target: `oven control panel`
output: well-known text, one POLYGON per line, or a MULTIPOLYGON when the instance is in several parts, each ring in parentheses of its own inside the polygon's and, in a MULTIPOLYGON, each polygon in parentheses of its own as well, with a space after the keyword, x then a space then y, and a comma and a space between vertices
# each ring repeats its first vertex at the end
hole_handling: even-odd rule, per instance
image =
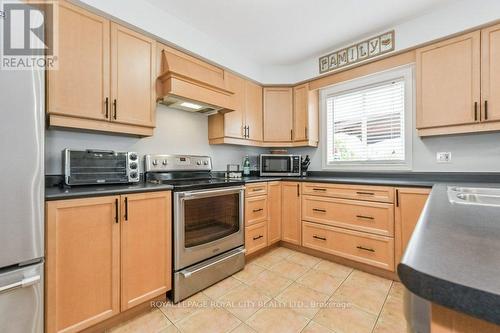
POLYGON ((212 167, 211 158, 208 156, 184 155, 171 155, 151 154, 145 156, 145 172, 159 172, 182 171, 211 171, 212 167))

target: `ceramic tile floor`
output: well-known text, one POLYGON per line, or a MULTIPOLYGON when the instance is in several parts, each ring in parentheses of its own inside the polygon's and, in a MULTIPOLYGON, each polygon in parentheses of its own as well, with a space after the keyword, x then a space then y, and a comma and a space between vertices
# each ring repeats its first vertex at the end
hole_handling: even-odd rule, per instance
POLYGON ((184 332, 191 333, 232 332, 237 333, 250 332, 365 333, 406 333, 406 324, 403 313, 403 289, 402 284, 281 247, 279 247, 247 263, 245 269, 209 288, 176 305, 161 302, 148 313, 120 325, 109 331, 115 333, 148 332, 155 333, 184 332))

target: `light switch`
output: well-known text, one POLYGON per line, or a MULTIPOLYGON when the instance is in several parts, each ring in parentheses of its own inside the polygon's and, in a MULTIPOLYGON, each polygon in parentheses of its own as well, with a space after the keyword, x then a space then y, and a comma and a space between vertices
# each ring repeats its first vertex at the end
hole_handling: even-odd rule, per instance
POLYGON ((436 155, 436 161, 439 163, 447 163, 451 162, 451 152, 438 152, 436 155))

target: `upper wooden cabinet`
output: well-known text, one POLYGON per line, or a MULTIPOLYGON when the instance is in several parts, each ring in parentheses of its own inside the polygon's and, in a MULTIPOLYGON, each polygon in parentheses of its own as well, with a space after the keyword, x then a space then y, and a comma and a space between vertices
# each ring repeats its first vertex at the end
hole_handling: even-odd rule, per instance
POLYGON ((427 188, 396 188, 396 195, 395 220, 395 266, 399 263, 409 241, 430 193, 431 189, 427 188))
POLYGON ((286 87, 266 87, 263 91, 264 128, 263 138, 265 142, 269 143, 290 142, 293 140, 293 89, 286 87))
POLYGON ((109 109, 107 113, 105 102, 110 95, 110 24, 108 20, 65 2, 60 1, 59 6, 59 41, 58 70, 47 71, 48 88, 47 109, 50 116, 62 116, 93 120, 109 120, 109 109))
POLYGON ((234 111, 222 114, 220 113, 215 115, 209 116, 209 142, 212 144, 226 143, 259 146, 262 141, 262 113, 262 87, 256 84, 226 71, 226 80, 227 88, 235 93, 231 96, 231 104, 234 111))
POLYGON ((59 44, 58 69, 47 71, 47 105, 48 121, 50 126, 122 133, 143 136, 153 135, 155 109, 154 94, 154 49, 155 41, 114 23, 106 19, 64 1, 59 1, 59 44))
POLYGON ((152 192, 128 195, 54 201, 46 203, 46 328, 45 332, 78 332, 96 324, 134 306, 167 292, 171 287, 172 244, 171 239, 171 192, 152 192))
POLYGON ((293 141, 296 143, 302 142, 307 143, 304 145, 317 146, 319 138, 319 120, 318 103, 319 101, 318 90, 310 91, 309 88, 309 84, 303 84, 293 88, 293 99, 294 101, 293 106, 294 110, 293 115, 293 141))
POLYGON ((155 41, 120 25, 113 23, 111 25, 111 88, 113 121, 119 123, 149 127, 154 127, 155 120, 154 118, 156 105, 155 100, 155 82, 156 78, 155 67, 155 41))
POLYGON ((483 102, 482 107, 482 119, 485 121, 496 121, 500 120, 500 24, 482 30, 481 33, 482 56, 481 67, 482 72, 481 79, 481 94, 483 102))
POLYGON ((466 133, 500 130, 500 110, 499 105, 500 93, 496 93, 500 86, 500 29, 499 25, 476 31, 421 48, 416 50, 417 114, 417 129, 420 136, 466 133))

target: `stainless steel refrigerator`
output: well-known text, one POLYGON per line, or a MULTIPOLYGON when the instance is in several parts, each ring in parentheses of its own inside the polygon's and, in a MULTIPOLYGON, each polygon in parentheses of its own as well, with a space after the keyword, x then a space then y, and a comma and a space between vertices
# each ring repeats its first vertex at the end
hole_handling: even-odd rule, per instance
POLYGON ((0 152, 1 156, 0 179, 0 332, 16 333, 43 332, 43 307, 44 207, 44 72, 37 70, 0 70, 0 152))

